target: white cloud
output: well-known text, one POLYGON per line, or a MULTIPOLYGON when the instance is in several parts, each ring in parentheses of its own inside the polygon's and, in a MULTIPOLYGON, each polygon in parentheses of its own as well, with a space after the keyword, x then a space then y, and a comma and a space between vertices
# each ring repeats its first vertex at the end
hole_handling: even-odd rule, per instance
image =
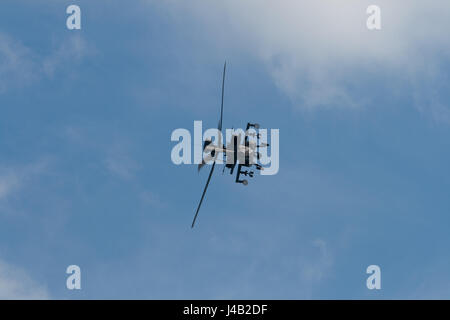
POLYGON ((35 175, 42 173, 45 169, 49 160, 43 159, 27 165, 10 167, 12 166, 0 166, 0 203, 16 192, 25 184, 35 175))
POLYGON ((35 282, 25 271, 4 262, 0 260, 0 299, 17 299, 21 300, 34 299, 49 299, 50 297, 46 287, 35 282))
POLYGON ((10 89, 15 88, 20 88, 31 84, 39 79, 47 77, 51 77, 59 70, 65 70, 72 68, 74 63, 78 63, 85 57, 94 53, 95 49, 84 40, 84 38, 77 34, 66 37, 56 44, 52 54, 46 57, 40 56, 33 51, 33 49, 26 46, 19 40, 14 38, 7 34, 0 32, 0 94, 4 93, 10 89))
POLYGON ((0 94, 12 87, 27 85, 35 79, 37 66, 34 64, 32 52, 18 41, 15 40, 4 33, 0 32, 0 94))
MULTIPOLYGON (((382 75, 384 80, 392 78, 392 86, 399 80, 410 85, 413 91, 427 99, 429 92, 421 93, 422 87, 416 85, 439 79, 441 72, 433 73, 428 72, 439 61, 448 61, 450 49, 447 32, 450 26, 450 2, 442 0, 433 3, 417 0, 407 0, 399 1, 379 0, 375 3, 381 7, 382 31, 370 31, 366 29, 367 8, 373 2, 357 0, 338 1, 330 0, 287 0, 282 2, 265 0, 191 1, 165 1, 175 20, 187 16, 194 18, 188 28, 199 24, 206 38, 215 42, 221 52, 229 52, 234 49, 245 52, 265 63, 277 86, 289 96, 296 105, 309 108, 320 106, 357 106, 365 103, 366 97, 356 95, 352 88, 377 75, 382 75)), ((370 96, 370 90, 363 93, 370 96)))
POLYGON ((107 169, 113 174, 125 180, 131 179, 135 176, 135 172, 139 169, 138 168, 137 164, 129 157, 126 155, 120 154, 118 155, 111 155, 105 160, 107 169))
POLYGON ((19 178, 15 172, 11 171, 7 171, 0 174, 0 200, 4 199, 13 191, 19 187, 19 178))
POLYGON ((146 204, 153 207, 160 208, 166 207, 166 203, 163 202, 158 194, 154 192, 147 190, 143 190, 139 195, 140 200, 145 204, 146 204))
POLYGON ((93 53, 94 49, 78 34, 76 34, 71 36, 64 39, 54 51, 55 52, 43 60, 43 69, 46 75, 53 76, 57 69, 59 69, 65 64, 73 65, 73 63, 78 63, 85 57, 93 53))
POLYGON ((135 177, 136 173, 139 171, 140 167, 129 154, 125 142, 116 142, 109 147, 108 154, 106 157, 105 162, 106 167, 110 173, 120 178, 125 180, 129 180, 135 177))
POLYGON ((333 259, 329 249, 325 240, 321 239, 317 239, 313 241, 313 246, 317 254, 314 258, 305 259, 303 256, 300 260, 300 264, 301 276, 303 281, 311 286, 321 281, 326 277, 330 270, 333 265, 333 259))

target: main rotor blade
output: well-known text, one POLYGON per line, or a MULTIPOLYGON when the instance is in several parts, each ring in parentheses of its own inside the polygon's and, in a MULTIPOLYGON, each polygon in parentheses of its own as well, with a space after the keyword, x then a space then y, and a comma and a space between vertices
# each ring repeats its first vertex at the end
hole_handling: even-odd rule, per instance
POLYGON ((202 196, 197 209, 192 223, 191 228, 193 228, 197 218, 199 211, 205 195, 207 189, 212 176, 212 174, 214 170, 216 162, 213 163, 213 164, 207 180, 202 196))
POLYGON ((226 64, 226 60, 224 64, 223 75, 222 90, 221 107, 221 113, 219 122, 218 126, 218 130, 220 131, 222 130, 223 114, 224 96, 224 84, 225 80, 226 64))

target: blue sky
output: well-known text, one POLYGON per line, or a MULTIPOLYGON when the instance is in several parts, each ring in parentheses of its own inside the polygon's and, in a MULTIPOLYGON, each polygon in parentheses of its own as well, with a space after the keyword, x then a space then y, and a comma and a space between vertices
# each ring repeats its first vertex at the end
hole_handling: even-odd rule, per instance
POLYGON ((4 0, 0 12, 0 294, 2 298, 92 299, 96 298, 179 299, 267 299, 450 298, 449 254, 450 114, 448 16, 448 2, 378 1, 382 11, 382 31, 367 31, 365 24, 367 6, 376 2, 353 1, 343 4, 287 1, 282 5, 269 1, 256 2, 156 1, 14 1, 4 0), (208 172, 197 173, 195 166, 175 166, 170 159, 172 131, 177 128, 193 129, 193 120, 203 120, 204 127, 215 127, 218 119, 222 65, 228 61, 224 121, 224 127, 244 127, 248 121, 256 121, 266 128, 280 128, 280 172, 273 176, 257 176, 246 188, 235 184, 233 178, 216 171, 194 231, 189 227, 208 172), (73 263, 82 267, 82 291, 67 291, 65 268, 73 263), (373 263, 382 267, 382 290, 373 292, 366 288, 366 268, 373 263), (78 3, 82 12, 82 30, 69 31, 66 27, 66 6, 78 3))

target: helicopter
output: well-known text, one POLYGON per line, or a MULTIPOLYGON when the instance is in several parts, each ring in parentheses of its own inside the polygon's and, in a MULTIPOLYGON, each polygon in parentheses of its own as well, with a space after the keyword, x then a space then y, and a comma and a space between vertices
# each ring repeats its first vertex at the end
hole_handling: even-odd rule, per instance
MULTIPOLYGON (((205 139, 203 146, 203 157, 202 162, 198 166, 198 172, 207 164, 212 164, 211 169, 192 223, 191 228, 194 227, 200 209, 216 165, 221 154, 226 160, 222 172, 223 173, 227 168, 232 176, 237 165, 235 182, 247 186, 249 181, 243 177, 253 178, 256 173, 250 169, 254 166, 256 170, 265 170, 257 161, 260 157, 259 148, 269 147, 269 143, 261 142, 259 133, 255 132, 261 127, 258 123, 252 123, 248 122, 245 130, 243 142, 241 133, 237 133, 233 132, 230 140, 227 144, 222 144, 220 137, 215 145, 211 139, 205 139), (249 137, 256 138, 256 142, 249 139, 249 137)), ((225 85, 226 61, 224 64, 222 82, 222 90, 220 116, 217 131, 222 132, 223 118, 224 96, 225 85)), ((219 137, 223 136, 220 133, 219 137)))

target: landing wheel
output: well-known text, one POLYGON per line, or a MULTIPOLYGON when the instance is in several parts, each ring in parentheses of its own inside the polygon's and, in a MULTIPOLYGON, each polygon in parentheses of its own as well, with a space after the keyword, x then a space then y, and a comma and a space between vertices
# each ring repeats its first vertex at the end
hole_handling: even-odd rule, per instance
POLYGON ((248 180, 243 180, 242 183, 245 187, 246 186, 248 185, 248 180))

